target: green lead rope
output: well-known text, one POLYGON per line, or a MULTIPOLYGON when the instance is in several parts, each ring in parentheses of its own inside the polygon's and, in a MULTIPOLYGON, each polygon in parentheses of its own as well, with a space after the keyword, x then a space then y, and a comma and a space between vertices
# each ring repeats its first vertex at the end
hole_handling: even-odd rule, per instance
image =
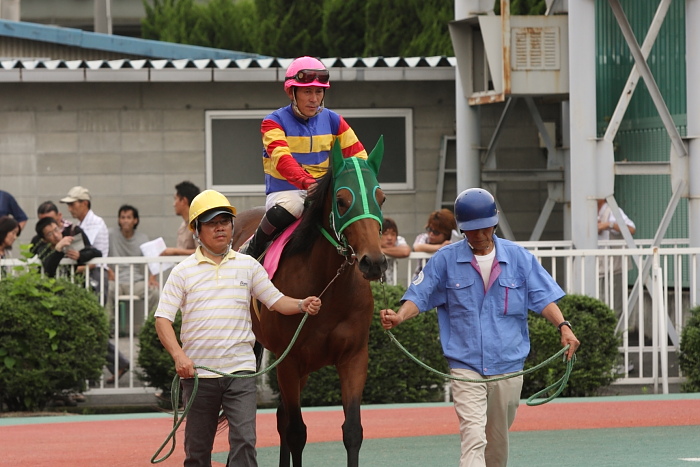
MULTIPOLYGON (((171 385, 171 402, 173 409, 173 428, 165 440, 151 458, 150 463, 155 464, 165 461, 173 452, 176 446, 176 439, 175 434, 187 415, 194 401, 198 389, 199 377, 195 371, 193 392, 186 405, 180 418, 178 410, 180 395, 180 376, 176 374, 171 385), (163 451, 165 447, 172 440, 171 447, 168 453, 158 459, 155 458, 163 451)), ((288 346, 278 359, 267 368, 255 373, 245 374, 238 374, 224 373, 205 366, 194 365, 194 369, 203 369, 220 375, 224 377, 237 378, 253 378, 264 374, 272 370, 283 361, 295 343, 309 314, 305 312, 299 325, 288 346)))
MULTIPOLYGON (((390 338, 404 353, 416 363, 426 369, 447 379, 461 381, 471 383, 486 383, 499 381, 531 373, 544 367, 562 355, 566 358, 565 353, 571 346, 567 345, 546 360, 531 368, 519 372, 493 378, 475 379, 462 378, 441 372, 429 366, 417 358, 404 347, 389 330, 385 331, 390 338)), ((528 398, 526 402, 527 406, 535 406, 542 405, 556 398, 564 389, 569 379, 576 358, 575 354, 570 360, 566 361, 566 370, 564 375, 556 382, 528 398), (553 390, 556 387, 556 391, 548 397, 539 401, 535 401, 536 398, 553 390)))

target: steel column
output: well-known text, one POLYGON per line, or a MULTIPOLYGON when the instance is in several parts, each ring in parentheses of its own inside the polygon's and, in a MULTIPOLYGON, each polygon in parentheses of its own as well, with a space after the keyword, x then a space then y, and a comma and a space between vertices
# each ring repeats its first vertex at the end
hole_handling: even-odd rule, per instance
MULTIPOLYGON (((700 247, 700 142, 698 138, 700 134, 700 88, 698 84, 700 80, 700 34, 700 0, 686 0, 686 44, 687 122, 689 175, 688 179, 689 191, 688 207, 689 221, 689 247, 700 247)), ((695 275, 700 275, 700 264, 696 261, 694 271, 695 275)), ((696 289, 691 296, 698 297, 700 289, 696 289)), ((689 305, 698 306, 697 299, 689 305)))
MULTIPOLYGON (((597 172, 596 117, 596 76, 595 41, 591 31, 595 31, 595 0, 578 0, 569 4, 568 24, 569 28, 569 37, 578 39, 569 41, 569 57, 577 57, 569 61, 570 93, 570 172, 577 175, 570 177, 571 209, 571 230, 573 245, 578 249, 593 249, 597 247, 597 224, 595 220, 597 216, 597 181, 595 176, 597 172)), ((580 276, 582 268, 575 264, 573 270, 573 292, 594 295, 597 278, 590 274, 584 280, 580 276)), ((585 261, 587 270, 594 270, 594 258, 579 258, 577 261, 585 261)))

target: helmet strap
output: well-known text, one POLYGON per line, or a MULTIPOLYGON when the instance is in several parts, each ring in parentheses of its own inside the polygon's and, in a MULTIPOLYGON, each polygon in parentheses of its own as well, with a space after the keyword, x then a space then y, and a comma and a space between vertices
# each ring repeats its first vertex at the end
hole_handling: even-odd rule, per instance
POLYGON ((223 253, 217 253, 213 251, 204 245, 201 241, 197 235, 197 240, 202 249, 206 250, 206 252, 207 252, 213 256, 217 256, 224 257, 229 253, 232 247, 232 242, 230 242, 227 246, 227 247, 223 253))
POLYGON ((192 237, 196 240, 200 247, 213 256, 218 256, 223 257, 227 255, 230 251, 232 247, 233 239, 228 243, 226 250, 222 253, 217 253, 213 251, 204 245, 199 237, 199 220, 195 218, 195 229, 192 237))

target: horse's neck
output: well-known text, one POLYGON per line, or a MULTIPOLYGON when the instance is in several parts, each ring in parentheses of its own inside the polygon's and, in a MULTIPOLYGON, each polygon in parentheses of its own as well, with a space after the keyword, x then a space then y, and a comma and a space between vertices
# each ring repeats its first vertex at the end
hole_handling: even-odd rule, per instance
MULTIPOLYGON (((321 234, 316 240, 311 250, 311 256, 308 260, 310 265, 313 264, 320 276, 330 279, 335 276, 338 270, 347 259, 341 254, 340 254, 336 246, 330 242, 328 238, 321 234)), ((333 232, 329 227, 324 227, 328 233, 333 232)))

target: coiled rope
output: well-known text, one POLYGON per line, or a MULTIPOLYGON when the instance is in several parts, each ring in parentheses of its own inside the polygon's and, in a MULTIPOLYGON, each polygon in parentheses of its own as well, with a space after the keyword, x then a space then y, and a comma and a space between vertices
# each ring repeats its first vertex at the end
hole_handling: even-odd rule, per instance
MULTIPOLYGON (((165 440, 154 454, 151 459, 152 464, 163 462, 173 453, 176 446, 176 440, 175 435, 177 430, 188 413, 194 401, 198 388, 199 377, 195 370, 193 391, 184 409, 181 418, 178 413, 180 386, 180 376, 176 374, 171 385, 171 402, 173 409, 173 428, 165 440), (155 459, 163 450, 170 440, 172 440, 172 444, 168 453, 159 459, 155 459)), ((283 361, 294 345, 309 315, 305 313, 297 328, 288 346, 278 359, 267 368, 256 373, 234 374, 220 372, 205 366, 194 365, 194 369, 203 369, 220 375, 224 377, 237 378, 253 378, 264 374, 272 370, 283 361)), ((351 254, 346 251, 345 261, 341 265, 334 276, 318 296, 322 297, 331 285, 342 273, 348 266, 352 266, 355 262, 355 256, 353 251, 351 254)))
MULTIPOLYGON (((392 341, 400 349, 411 359, 416 363, 427 370, 448 379, 472 383, 486 383, 499 381, 516 377, 534 372, 546 366, 559 357, 563 355, 563 359, 566 363, 566 369, 564 375, 558 381, 529 397, 526 401, 527 406, 535 406, 542 405, 552 400, 562 393, 568 382, 576 357, 575 353, 567 362, 565 353, 571 347, 568 344, 546 360, 531 368, 514 373, 492 378, 475 379, 463 378, 441 372, 431 367, 420 360, 408 351, 396 338, 390 330, 384 330, 392 341), (534 400, 542 395, 550 392, 556 387, 556 391, 548 397, 540 401, 534 400)), ((384 297, 384 309, 388 308, 388 300, 384 281, 382 279, 381 284, 384 297)))
POLYGON ((386 330, 387 335, 402 351, 416 363, 427 370, 448 379, 472 383, 486 383, 499 381, 528 374, 538 370, 546 366, 559 357, 563 355, 566 362, 566 369, 564 375, 556 382, 528 398, 526 402, 527 406, 535 406, 542 405, 556 398, 564 389, 569 379, 576 358, 575 354, 570 360, 566 361, 565 352, 571 347, 568 344, 556 353, 541 363, 529 369, 497 377, 478 379, 461 378, 453 375, 441 372, 431 367, 420 360, 408 351, 396 338, 389 330, 386 330), (549 392, 556 387, 556 391, 548 397, 540 401, 535 401, 538 397, 549 392))
MULTIPOLYGON (((194 401, 198 389, 199 377, 195 370, 193 391, 180 417, 178 410, 180 395, 180 376, 176 374, 171 385, 171 402, 173 409, 173 428, 165 440, 151 458, 150 463, 155 464, 165 461, 173 452, 176 446, 176 439, 175 434, 188 413, 194 401), (169 452, 159 459, 156 458, 172 439, 171 446, 169 452)), ((205 366, 195 365, 194 369, 203 369, 220 375, 224 377, 237 378, 252 378, 263 375, 273 369, 283 361, 295 343, 309 315, 305 312, 288 346, 278 359, 274 361, 271 365, 264 369, 254 373, 224 373, 205 366)))

